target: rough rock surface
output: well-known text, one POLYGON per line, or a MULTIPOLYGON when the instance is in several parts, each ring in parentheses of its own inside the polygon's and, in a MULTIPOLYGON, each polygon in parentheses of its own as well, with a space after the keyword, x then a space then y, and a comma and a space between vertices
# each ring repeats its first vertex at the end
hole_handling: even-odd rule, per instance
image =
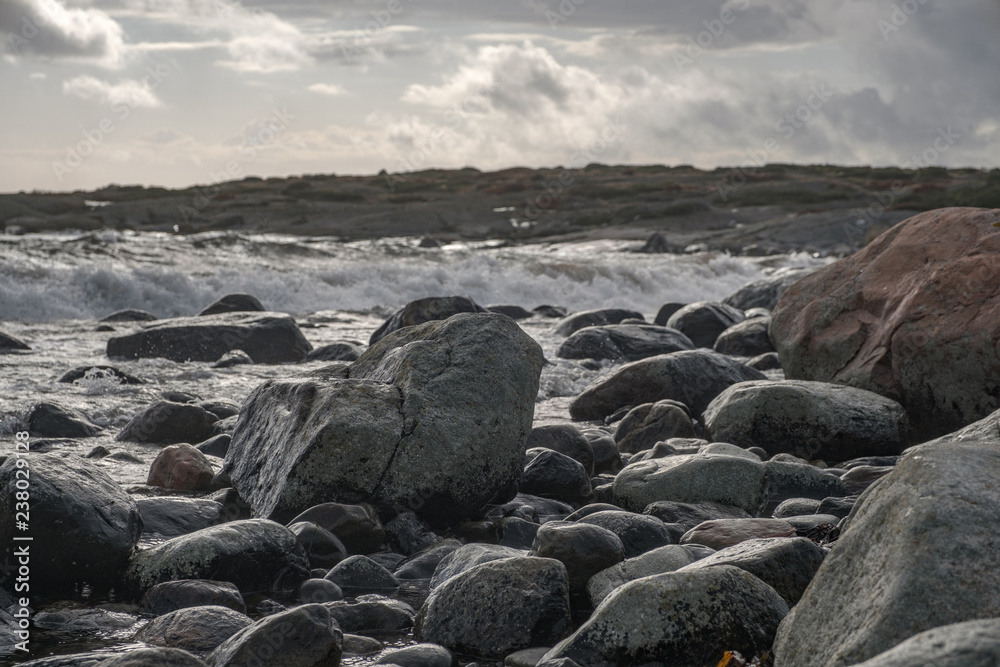
POLYGON ((653 325, 619 324, 615 325, 591 326, 578 330, 559 346, 556 354, 558 358, 573 359, 589 359, 621 361, 635 361, 662 354, 694 349, 694 344, 681 332, 665 327, 653 325))
POLYGON ((700 415, 714 398, 731 385, 741 382, 766 379, 762 373, 709 350, 692 350, 657 356, 624 365, 614 374, 587 387, 570 405, 570 416, 577 421, 603 419, 623 407, 656 402, 665 399, 675 400, 685 405, 696 415, 700 415))
POLYGON ((338 665, 341 659, 343 634, 327 608, 320 604, 308 604, 269 616, 238 632, 213 651, 208 660, 216 667, 239 667, 259 664, 317 666, 338 665))
POLYGON ((181 491, 196 492, 208 490, 211 486, 215 472, 208 459, 201 451, 186 443, 168 446, 161 450, 152 463, 147 479, 146 485, 181 491))
POLYGON ((34 405, 29 412, 26 418, 29 431, 36 437, 67 438, 92 437, 100 434, 100 428, 94 424, 80 411, 53 402, 41 402, 34 405))
POLYGON ((587 583, 587 592, 595 608, 615 589, 631 581, 645 577, 676 571, 696 561, 695 555, 685 545, 667 545, 621 562, 593 575, 587 583))
POLYGON ((775 644, 777 667, 842 667, 868 660, 918 633, 939 626, 981 618, 1000 617, 1000 571, 995 567, 1000 541, 995 525, 1000 509, 1000 449, 990 444, 954 442, 922 447, 902 459, 894 471, 864 494, 849 517, 842 535, 800 601, 782 625, 775 644))
POLYGON ((163 320, 147 325, 135 333, 109 339, 107 345, 107 357, 133 359, 160 357, 179 362, 193 361, 214 362, 231 350, 240 349, 247 353, 255 363, 271 363, 294 362, 301 361, 312 348, 290 316, 279 313, 250 313, 239 312, 163 320))
POLYGON ((925 212, 900 223, 855 254, 808 275, 785 292, 775 308, 770 332, 788 378, 842 383, 879 393, 900 402, 908 413, 916 433, 922 440, 947 433, 984 417, 1000 406, 1000 355, 997 351, 1000 326, 1000 230, 993 226, 1000 216, 998 209, 949 208, 925 212))
POLYGON ((413 326, 436 320, 443 320, 460 313, 477 313, 488 312, 484 308, 475 303, 471 298, 463 296, 452 296, 448 297, 429 297, 412 301, 389 317, 383 323, 370 337, 369 344, 372 345, 394 331, 407 327, 413 326))
POLYGON ((916 635, 893 648, 855 667, 994 667, 1000 663, 1000 619, 994 618, 948 625, 935 628, 916 635))
POLYGON ((731 326, 720 334, 716 340, 713 349, 718 353, 734 356, 753 357, 775 351, 769 338, 768 329, 770 322, 770 317, 756 317, 731 326))
POLYGON ((185 608, 167 613, 152 620, 136 635, 136 639, 154 646, 170 647, 199 652, 212 651, 237 632, 252 624, 251 619, 244 614, 223 606, 200 606, 185 608))
POLYGON ((162 496, 147 498, 137 497, 136 502, 141 514, 144 534, 155 535, 168 538, 191 533, 213 525, 223 523, 229 518, 224 505, 211 499, 162 496))
POLYGON ((772 455, 786 451, 806 460, 818 458, 830 461, 841 461, 861 456, 898 454, 906 444, 909 422, 902 406, 892 400, 871 392, 851 387, 818 382, 787 380, 742 383, 728 388, 717 396, 705 411, 706 428, 713 438, 745 447, 759 446, 772 455))
POLYGON ((511 320, 500 314, 463 314, 396 331, 372 346, 350 367, 350 379, 295 379, 268 381, 256 389, 245 402, 225 462, 235 488, 250 503, 255 515, 286 520, 315 504, 328 501, 352 503, 368 502, 394 513, 408 508, 436 521, 447 522, 478 513, 488 503, 512 498, 520 478, 525 442, 530 432, 543 357, 540 347, 511 320))
POLYGON ((28 458, 8 458, 0 467, 0 542, 3 546, 6 562, 14 563, 18 560, 12 555, 20 544, 11 538, 23 532, 15 530, 17 496, 17 481, 28 479, 30 492, 30 552, 31 592, 64 592, 80 582, 86 582, 96 587, 104 587, 113 584, 128 560, 141 535, 142 524, 137 504, 110 476, 91 462, 73 454, 33 454, 28 458))
POLYGON ((570 658, 583 667, 656 663, 675 665, 717 665, 726 650, 737 651, 744 655, 759 655, 769 649, 779 623, 788 611, 787 605, 774 590, 749 573, 731 566, 721 566, 685 572, 673 572, 647 577, 625 584, 610 594, 579 629, 544 656, 542 662, 559 658, 570 658))
POLYGON ((565 636, 571 627, 568 578, 564 564, 548 558, 520 557, 482 563, 444 582, 433 590, 418 613, 415 626, 417 640, 437 643, 455 651, 492 659, 500 659, 514 651, 536 646, 548 646, 565 636))

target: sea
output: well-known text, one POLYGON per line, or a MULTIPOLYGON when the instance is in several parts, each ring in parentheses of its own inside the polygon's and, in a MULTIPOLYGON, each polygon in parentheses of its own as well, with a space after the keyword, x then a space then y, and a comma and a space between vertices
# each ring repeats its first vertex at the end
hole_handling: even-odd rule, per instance
MULTIPOLYGON (((100 445, 117 455, 94 462, 124 487, 143 485, 159 447, 115 441, 115 435, 130 418, 166 391, 183 391, 205 399, 225 399, 240 404, 261 381, 313 371, 325 362, 272 365, 246 365, 217 369, 207 362, 177 363, 163 359, 109 360, 105 353, 108 338, 137 330, 141 323, 113 323, 113 331, 100 330, 98 319, 123 308, 143 309, 161 318, 193 315, 226 293, 248 293, 258 298, 268 310, 292 314, 314 347, 345 340, 364 343, 388 315, 411 300, 429 296, 464 295, 482 305, 559 306, 571 311, 613 307, 637 310, 651 323, 663 303, 722 299, 744 285, 785 268, 820 267, 834 260, 801 253, 756 257, 733 256, 722 252, 694 252, 687 254, 641 254, 636 241, 608 240, 510 245, 503 241, 458 242, 427 248, 416 237, 344 242, 329 238, 214 232, 187 235, 106 230, 97 232, 0 235, 0 330, 29 344, 31 351, 0 355, 0 455, 13 452, 15 432, 25 429, 25 415, 37 401, 57 402, 80 411, 104 430, 98 437, 50 443, 35 451, 67 451, 85 455, 100 445), (71 368, 108 363, 147 381, 141 385, 126 385, 96 372, 69 384, 57 380, 71 368)), ((52 608, 70 611, 33 630, 30 656, 0 645, 0 663, 82 651, 126 650, 137 646, 131 636, 146 622, 135 607, 110 599, 92 599, 83 590, 76 599, 56 602, 52 608)), ((556 320, 538 315, 518 322, 541 345, 549 362, 542 372, 535 416, 536 425, 568 421, 568 402, 592 382, 617 368, 613 363, 587 364, 555 357, 562 337, 555 333, 556 320)), ((344 660, 349 665, 373 664, 378 655, 344 660)), ((386 638, 391 647, 412 643, 412 636, 386 638)), ((154 544, 157 538, 146 536, 141 546, 154 544)))

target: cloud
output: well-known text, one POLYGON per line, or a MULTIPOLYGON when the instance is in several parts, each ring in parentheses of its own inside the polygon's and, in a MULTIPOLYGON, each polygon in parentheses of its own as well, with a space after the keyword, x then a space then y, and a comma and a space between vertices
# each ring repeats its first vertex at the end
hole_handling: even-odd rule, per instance
POLYGON ((345 94, 346 92, 343 87, 336 84, 317 83, 307 87, 310 91, 326 95, 335 96, 345 94))
POLYGON ((162 102, 157 98, 150 88, 139 81, 133 80, 123 80, 119 83, 113 84, 88 75, 82 75, 69 80, 63 83, 63 93, 81 98, 86 101, 93 101, 108 105, 126 104, 132 107, 143 107, 152 108, 162 106, 162 102))
POLYGON ((123 28, 105 12, 95 8, 67 8, 56 0, 3 0, 0 4, 0 33, 6 36, 3 47, 10 55, 42 59, 64 59, 87 60, 106 67, 116 68, 122 65, 126 49, 123 39, 123 28))

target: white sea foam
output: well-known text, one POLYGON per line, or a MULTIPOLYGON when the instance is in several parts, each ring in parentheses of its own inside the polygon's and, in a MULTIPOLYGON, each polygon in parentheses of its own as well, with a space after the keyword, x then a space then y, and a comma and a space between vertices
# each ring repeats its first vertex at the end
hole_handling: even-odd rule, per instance
POLYGON ((255 295, 270 309, 299 315, 320 310, 384 311, 421 297, 457 294, 468 295, 481 304, 512 303, 530 308, 543 303, 561 305, 573 310, 613 306, 632 308, 651 315, 665 302, 717 299, 781 266, 817 266, 826 262, 801 254, 765 259, 728 256, 720 252, 691 255, 645 255, 627 252, 633 244, 612 241, 499 248, 483 244, 453 244, 442 249, 418 249, 412 238, 350 243, 292 237, 209 234, 188 237, 137 233, 99 233, 79 236, 31 235, 4 238, 0 246, 0 320, 39 322, 61 319, 95 319, 124 308, 141 308, 162 317, 193 314, 222 295, 239 291, 255 295))

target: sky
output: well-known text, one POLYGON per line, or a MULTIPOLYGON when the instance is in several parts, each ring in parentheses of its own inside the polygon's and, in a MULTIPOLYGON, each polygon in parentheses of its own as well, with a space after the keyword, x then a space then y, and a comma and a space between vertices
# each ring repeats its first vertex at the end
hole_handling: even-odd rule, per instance
POLYGON ((589 163, 691 165, 703 168, 772 162, 1000 167, 1000 3, 996 0, 233 0, 0 0, 0 192, 93 189, 112 183, 178 187, 258 176, 403 172, 431 168, 581 167, 589 163))

